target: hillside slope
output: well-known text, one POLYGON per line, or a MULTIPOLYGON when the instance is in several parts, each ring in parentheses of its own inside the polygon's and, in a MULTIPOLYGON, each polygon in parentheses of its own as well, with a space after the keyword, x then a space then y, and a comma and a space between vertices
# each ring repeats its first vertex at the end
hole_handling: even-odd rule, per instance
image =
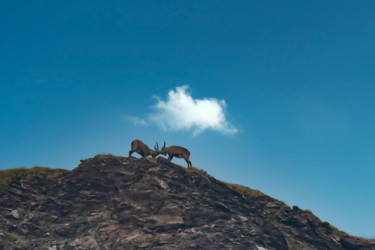
POLYGON ((85 160, 73 171, 58 170, 57 174, 45 173, 41 174, 33 173, 14 176, 3 181, 0 191, 0 249, 185 249, 339 249, 375 249, 375 241, 350 236, 321 221, 310 212, 301 210, 296 207, 291 208, 282 202, 245 187, 221 182, 201 171, 194 168, 185 169, 162 158, 154 159, 141 159, 100 155, 85 160))

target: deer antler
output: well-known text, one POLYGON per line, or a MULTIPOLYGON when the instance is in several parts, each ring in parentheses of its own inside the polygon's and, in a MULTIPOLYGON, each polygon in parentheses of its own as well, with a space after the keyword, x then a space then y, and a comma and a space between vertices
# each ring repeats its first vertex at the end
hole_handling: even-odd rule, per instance
POLYGON ((159 147, 157 141, 156 144, 154 147, 155 151, 159 152, 159 147))

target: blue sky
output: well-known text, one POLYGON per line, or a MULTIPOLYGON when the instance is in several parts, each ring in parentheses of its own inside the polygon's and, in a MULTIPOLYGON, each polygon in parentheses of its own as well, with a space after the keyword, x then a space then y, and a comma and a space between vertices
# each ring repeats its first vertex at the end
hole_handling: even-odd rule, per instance
MULTIPOLYGON (((277 1, 81 1, 0 1, 0 130, 1 146, 0 169, 38 165, 71 169, 79 165, 79 160, 103 153, 127 156, 131 141, 137 137, 152 147, 156 141, 185 146, 190 150, 192 163, 219 179, 248 186, 262 191, 289 204, 309 209, 322 219, 351 234, 375 238, 375 97, 375 2, 277 1)), ((184 165, 184 161, 174 161, 184 165)))

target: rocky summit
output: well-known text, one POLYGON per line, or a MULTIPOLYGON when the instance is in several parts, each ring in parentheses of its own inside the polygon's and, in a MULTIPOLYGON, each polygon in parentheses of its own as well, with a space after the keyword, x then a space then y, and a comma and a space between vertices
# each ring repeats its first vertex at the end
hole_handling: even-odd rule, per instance
POLYGON ((182 167, 169 162, 165 159, 115 157, 111 155, 97 155, 96 157, 84 160, 77 168, 71 171, 42 168, 5 170, 0 173, 0 249, 203 249, 299 249, 375 249, 375 240, 365 239, 351 236, 320 220, 309 211, 289 206, 258 191, 238 185, 221 182, 199 169, 182 167))

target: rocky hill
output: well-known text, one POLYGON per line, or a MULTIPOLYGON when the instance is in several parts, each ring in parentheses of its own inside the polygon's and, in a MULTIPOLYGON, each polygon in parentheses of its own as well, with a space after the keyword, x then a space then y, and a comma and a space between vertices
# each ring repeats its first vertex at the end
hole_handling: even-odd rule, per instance
POLYGON ((291 208, 282 202, 265 195, 258 191, 241 186, 222 182, 195 168, 184 168, 169 162, 165 158, 143 159, 99 155, 95 157, 84 160, 77 168, 71 171, 42 168, 6 170, 0 172, 0 249, 170 249, 320 249, 375 249, 375 240, 352 237, 324 222, 308 211, 301 210, 297 207, 291 208))

